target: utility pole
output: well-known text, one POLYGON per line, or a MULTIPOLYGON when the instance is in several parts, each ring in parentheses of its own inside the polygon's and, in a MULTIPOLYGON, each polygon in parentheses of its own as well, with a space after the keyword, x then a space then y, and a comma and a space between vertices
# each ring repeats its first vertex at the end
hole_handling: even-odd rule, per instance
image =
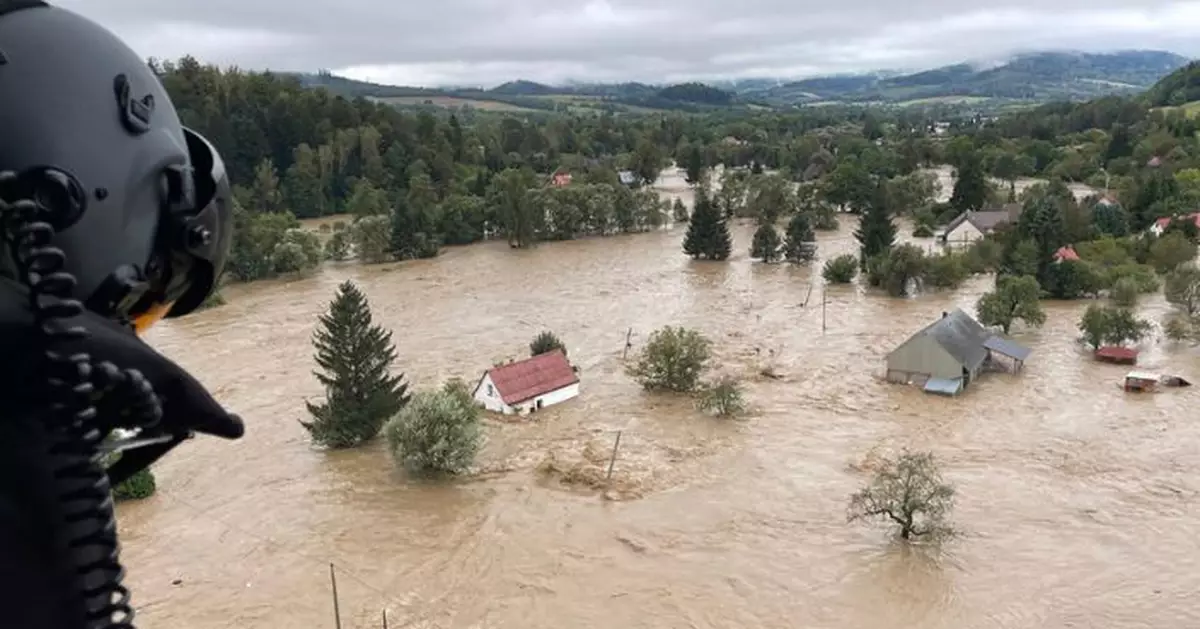
POLYGON ((333 602, 335 615, 335 625, 337 629, 341 629, 340 608, 338 597, 334 563, 330 562, 330 577, 331 581, 333 602))
POLYGON ((826 321, 826 307, 827 301, 825 288, 823 285, 822 294, 822 333, 824 334, 827 328, 826 321))

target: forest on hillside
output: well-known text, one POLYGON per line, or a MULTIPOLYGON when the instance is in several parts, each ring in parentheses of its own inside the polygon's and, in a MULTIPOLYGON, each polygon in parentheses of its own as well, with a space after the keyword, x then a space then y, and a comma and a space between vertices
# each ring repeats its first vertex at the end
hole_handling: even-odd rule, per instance
MULTIPOLYGON (((1188 213, 1200 205, 1200 126, 1182 110, 1150 108, 1146 96, 1108 97, 1081 104, 1058 103, 994 119, 962 119, 943 132, 924 111, 826 107, 796 111, 616 116, 610 114, 525 116, 471 112, 402 111, 361 98, 348 99, 305 86, 294 77, 221 70, 185 59, 156 66, 184 121, 210 137, 224 153, 235 185, 237 232, 230 272, 233 279, 250 280, 312 268, 328 258, 376 262, 437 255, 440 248, 497 236, 520 248, 541 241, 637 232, 688 219, 687 209, 667 208, 647 186, 674 160, 697 185, 719 164, 727 167, 713 202, 722 216, 751 218, 767 223, 801 213, 819 228, 835 224, 837 210, 866 215, 881 231, 862 261, 886 259, 894 216, 908 217, 920 235, 930 235, 961 212, 1016 201, 1036 220, 989 255, 978 254, 972 268, 1026 268, 1018 257, 1033 252, 1037 279, 1049 294, 1064 297, 1088 292, 1051 275, 1066 267, 1049 265, 1052 253, 1062 246, 1139 233, 1156 219, 1188 213), (932 177, 920 169, 948 163, 960 173, 949 203, 937 203, 932 177), (348 215, 323 244, 314 233, 298 229, 297 218, 348 215), (1109 203, 1100 212, 1099 197, 1080 202, 1066 191, 1067 182, 1084 182, 1108 191, 1109 203), (1016 197, 1012 183, 1020 177, 1042 177, 1050 183, 1016 197), (549 185, 555 172, 572 173, 571 186, 549 185), (633 180, 622 184, 618 171, 631 172, 633 180)), ((1152 264, 1149 243, 1127 241, 1130 264, 1152 264)), ((1110 275, 1088 290, 1104 290, 1116 280, 1110 275)), ((1150 93, 1179 82, 1171 75, 1150 93)))

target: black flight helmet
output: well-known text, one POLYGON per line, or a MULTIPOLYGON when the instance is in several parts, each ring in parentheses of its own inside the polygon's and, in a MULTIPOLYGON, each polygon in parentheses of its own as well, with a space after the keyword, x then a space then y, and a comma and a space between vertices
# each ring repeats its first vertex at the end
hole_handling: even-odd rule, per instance
POLYGON ((215 288, 227 258, 232 238, 232 201, 224 164, 215 148, 202 136, 184 127, 164 88, 150 66, 110 31, 70 11, 29 0, 0 0, 0 171, 16 172, 15 183, 0 191, 5 199, 32 198, 45 210, 42 218, 56 229, 53 244, 65 251, 66 269, 78 280, 75 296, 96 313, 133 322, 140 333, 163 317, 178 317, 193 311, 215 288))

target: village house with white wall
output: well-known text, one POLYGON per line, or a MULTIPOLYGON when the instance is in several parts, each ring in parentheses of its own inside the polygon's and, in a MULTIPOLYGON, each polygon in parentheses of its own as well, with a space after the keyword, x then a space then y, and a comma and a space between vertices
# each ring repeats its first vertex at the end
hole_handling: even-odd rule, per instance
POLYGON ((555 350, 523 360, 493 367, 483 374, 473 393, 473 398, 487 410, 508 415, 530 413, 578 397, 580 388, 579 377, 562 350, 555 350))

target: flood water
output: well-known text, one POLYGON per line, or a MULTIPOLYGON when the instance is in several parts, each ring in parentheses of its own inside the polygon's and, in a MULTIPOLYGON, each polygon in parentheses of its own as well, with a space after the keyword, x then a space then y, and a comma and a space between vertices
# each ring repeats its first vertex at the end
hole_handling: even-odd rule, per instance
MULTIPOLYGON (((727 263, 693 263, 679 251, 684 229, 550 244, 518 252, 498 242, 450 249, 437 259, 383 266, 336 265, 311 278, 232 287, 228 305, 155 328, 150 341, 191 370, 248 422, 246 437, 237 443, 199 437, 156 465, 158 495, 118 509, 125 557, 141 628, 333 628, 328 563, 336 563, 343 627, 380 627, 385 607, 392 627, 495 628, 786 627, 892 629, 1200 627, 1200 419, 1193 389, 1132 396, 1118 388, 1126 367, 1095 364, 1077 344, 1075 327, 1085 303, 1049 304, 1045 328, 1013 333, 1034 350, 1022 375, 988 374, 955 400, 880 381, 885 353, 949 308, 972 309, 991 279, 979 277, 957 291, 896 300, 850 287, 829 287, 824 310, 810 270, 747 260, 752 225, 736 226, 734 259, 727 263), (449 484, 414 483, 396 471, 380 444, 337 454, 314 449, 301 425, 305 401, 322 393, 312 373, 310 333, 339 282, 350 278, 366 291, 378 321, 394 331, 400 368, 417 387, 431 387, 454 375, 473 380, 496 360, 522 356, 535 333, 548 328, 563 338, 581 371, 582 396, 522 422, 489 422, 477 479, 449 484), (933 450, 960 493, 953 523, 965 533, 938 553, 902 548, 881 527, 845 523, 846 499, 867 479, 871 460, 905 446, 933 450), (653 329, 670 324, 699 328, 714 341, 716 371, 745 377, 752 413, 731 423, 701 416, 688 401, 644 394, 623 372, 622 351, 629 328, 636 351, 653 329), (606 459, 618 429, 624 434, 608 494, 543 478, 537 468, 551 453, 561 460, 606 459), (770 363, 782 379, 758 375, 770 363)), ((1199 374, 1197 352, 1162 342, 1145 348, 1143 367, 1183 375, 1199 374)), ((845 219, 840 232, 819 234, 822 257, 853 250, 852 225, 845 219)), ((1167 307, 1156 297, 1143 304, 1143 316, 1158 320, 1167 307)))

